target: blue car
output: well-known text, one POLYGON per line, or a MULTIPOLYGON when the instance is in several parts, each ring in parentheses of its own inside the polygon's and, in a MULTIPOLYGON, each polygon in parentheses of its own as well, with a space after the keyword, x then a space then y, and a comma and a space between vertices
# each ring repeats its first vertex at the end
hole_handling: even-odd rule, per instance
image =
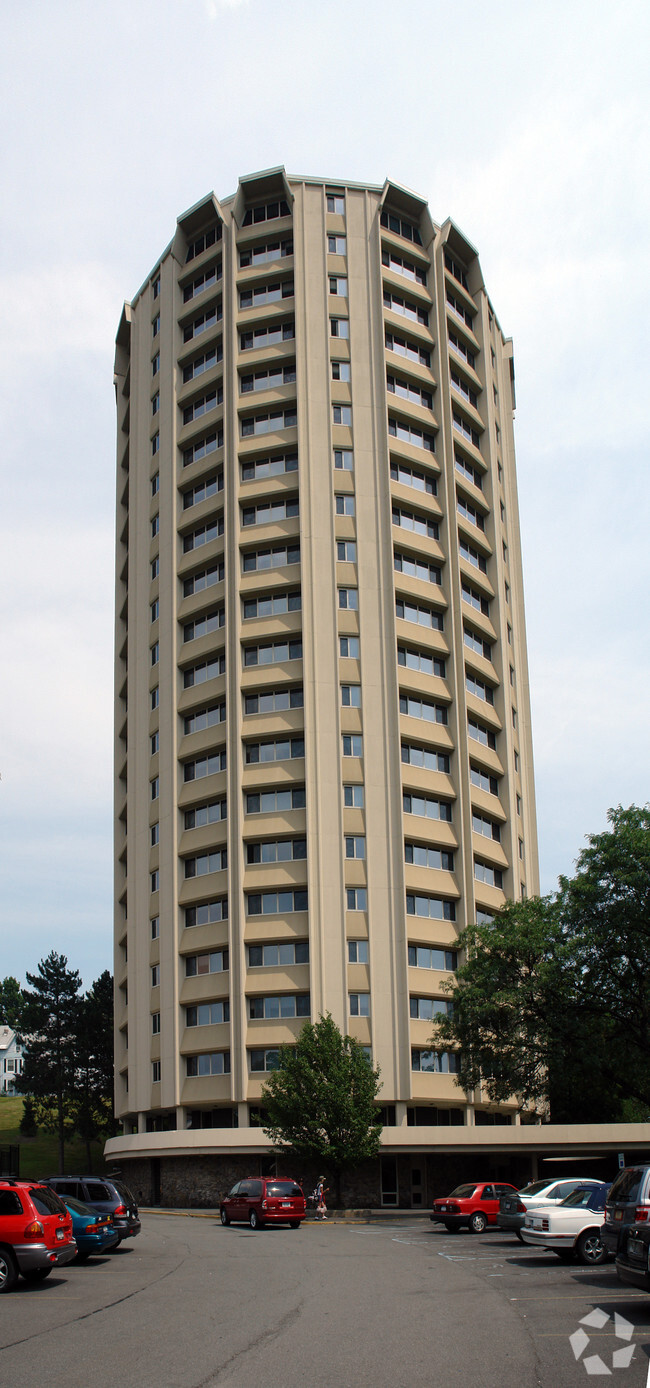
POLYGON ((66 1195, 62 1201, 72 1216, 73 1236, 77 1245, 76 1262, 85 1262, 91 1254, 104 1252, 118 1244, 120 1237, 109 1215, 99 1213, 80 1201, 66 1195))

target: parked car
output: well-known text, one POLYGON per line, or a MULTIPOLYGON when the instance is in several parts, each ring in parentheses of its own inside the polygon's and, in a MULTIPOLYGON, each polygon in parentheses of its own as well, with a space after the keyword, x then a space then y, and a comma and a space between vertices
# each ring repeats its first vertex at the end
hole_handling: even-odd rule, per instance
POLYGON ((236 1183, 220 1205, 221 1224, 228 1226, 231 1222, 248 1222, 253 1230, 262 1229, 265 1224, 288 1223, 293 1230, 298 1228, 306 1213, 306 1202, 302 1189, 294 1179, 277 1178, 247 1179, 236 1183))
POLYGON ((41 1182, 2 1179, 0 1183, 0 1293, 9 1291, 14 1287, 19 1275, 32 1282, 42 1281, 50 1274, 53 1268, 68 1263, 75 1257, 77 1246, 73 1237, 71 1216, 56 1194, 41 1182))
POLYGON ((71 1197, 80 1201, 99 1213, 111 1216, 118 1236, 118 1244, 127 1238, 134 1237, 141 1231, 141 1223, 135 1198, 127 1186, 118 1177, 72 1176, 46 1176, 45 1182, 63 1198, 71 1197))
POLYGON ((603 1242, 609 1253, 615 1256, 625 1248, 628 1234, 634 1224, 647 1223, 650 1219, 650 1165, 640 1163, 626 1168, 619 1172, 612 1185, 607 1200, 605 1220, 602 1233, 603 1242))
POLYGON ((489 1225, 495 1225, 501 1196, 516 1194, 516 1187, 502 1183, 487 1183, 465 1183, 455 1188, 448 1197, 435 1199, 430 1217, 432 1222, 443 1224, 449 1232, 456 1232, 462 1227, 468 1227, 471 1233, 481 1233, 489 1225))
POLYGON ((522 1235, 525 1243, 551 1250, 567 1261, 576 1256, 581 1262, 594 1265, 604 1262, 609 1255, 601 1240, 601 1231, 605 1215, 605 1205, 608 1189, 607 1183, 601 1182, 598 1189, 592 1185, 578 1188, 571 1193, 559 1204, 543 1207, 526 1213, 522 1235))
POLYGON ((557 1204, 578 1187, 599 1187, 601 1182, 590 1178, 573 1177, 569 1178, 539 1180, 528 1185, 519 1190, 516 1195, 505 1195, 501 1197, 496 1222, 500 1229, 516 1233, 518 1238, 523 1242, 521 1233, 527 1211, 538 1208, 543 1205, 557 1204))
POLYGON ((104 1252, 118 1244, 120 1237, 110 1216, 99 1212, 71 1196, 67 1195, 61 1199, 72 1217, 73 1236, 77 1245, 76 1262, 85 1262, 91 1254, 104 1252))
POLYGON ((620 1281, 650 1291, 650 1224, 642 1222, 633 1224, 627 1231, 616 1257, 616 1272, 620 1281))

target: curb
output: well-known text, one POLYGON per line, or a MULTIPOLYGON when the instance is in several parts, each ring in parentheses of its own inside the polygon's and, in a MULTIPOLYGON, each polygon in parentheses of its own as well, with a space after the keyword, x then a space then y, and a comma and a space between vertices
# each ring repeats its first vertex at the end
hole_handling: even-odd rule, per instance
MULTIPOLYGON (((383 1223, 387 1221, 420 1219, 424 1218, 428 1219, 428 1212, 417 1210, 375 1210, 360 1209, 356 1210, 330 1211, 326 1220, 319 1220, 310 1212, 302 1222, 306 1225, 314 1225, 318 1222, 357 1224, 383 1223)), ((148 1207, 140 1206, 140 1214, 168 1215, 193 1218, 220 1220, 220 1209, 209 1209, 205 1210, 167 1207, 148 1207)))

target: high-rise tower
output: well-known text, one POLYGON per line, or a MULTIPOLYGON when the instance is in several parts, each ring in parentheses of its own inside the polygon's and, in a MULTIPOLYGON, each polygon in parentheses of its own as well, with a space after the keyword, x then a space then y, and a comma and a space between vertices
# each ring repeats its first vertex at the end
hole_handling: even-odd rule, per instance
MULTIPOLYGON (((164 1156, 177 1199, 199 1168, 216 1188, 257 1170, 269 1147, 257 1123, 264 1076, 307 1019, 327 1012, 364 1045, 381 1069, 386 1151, 380 1178, 386 1204, 404 1196, 399 1160, 435 1141, 433 1129, 515 1119, 513 1109, 490 1114, 482 1094, 464 1095, 454 1081, 455 1056, 431 1052, 432 1017, 447 1005, 442 985, 457 965, 457 932, 538 886, 532 752, 513 432, 514 358, 487 295, 476 252, 452 222, 435 225, 424 200, 390 181, 380 188, 289 177, 280 168, 242 179, 235 195, 220 201, 211 194, 178 219, 176 234, 119 323, 115 371, 118 415, 115 849, 116 1103, 124 1134, 110 1145, 127 1175, 164 1156)), ((410 1176, 414 1204, 426 1197, 421 1155, 410 1176)))

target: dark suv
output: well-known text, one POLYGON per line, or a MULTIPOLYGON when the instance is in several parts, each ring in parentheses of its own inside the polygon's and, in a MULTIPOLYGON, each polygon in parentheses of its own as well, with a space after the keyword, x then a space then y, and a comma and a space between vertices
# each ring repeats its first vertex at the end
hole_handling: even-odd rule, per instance
POLYGON ((20 1274, 29 1282, 40 1282, 56 1267, 71 1261, 76 1256, 77 1246, 72 1235, 72 1220, 70 1214, 56 1194, 44 1184, 36 1181, 4 1180, 0 1181, 0 1293, 11 1291, 20 1274))
POLYGON ((141 1230, 138 1208, 134 1196, 126 1185, 118 1177, 72 1176, 47 1176, 44 1181, 62 1197, 70 1196, 85 1203, 98 1212, 111 1215, 120 1242, 127 1238, 136 1236, 141 1230))
POLYGON ((626 1247, 627 1233, 635 1223, 647 1224, 650 1220, 650 1165, 640 1164, 627 1167, 620 1171, 611 1187, 607 1198, 605 1220, 601 1230, 601 1241, 610 1254, 615 1255, 626 1247))

